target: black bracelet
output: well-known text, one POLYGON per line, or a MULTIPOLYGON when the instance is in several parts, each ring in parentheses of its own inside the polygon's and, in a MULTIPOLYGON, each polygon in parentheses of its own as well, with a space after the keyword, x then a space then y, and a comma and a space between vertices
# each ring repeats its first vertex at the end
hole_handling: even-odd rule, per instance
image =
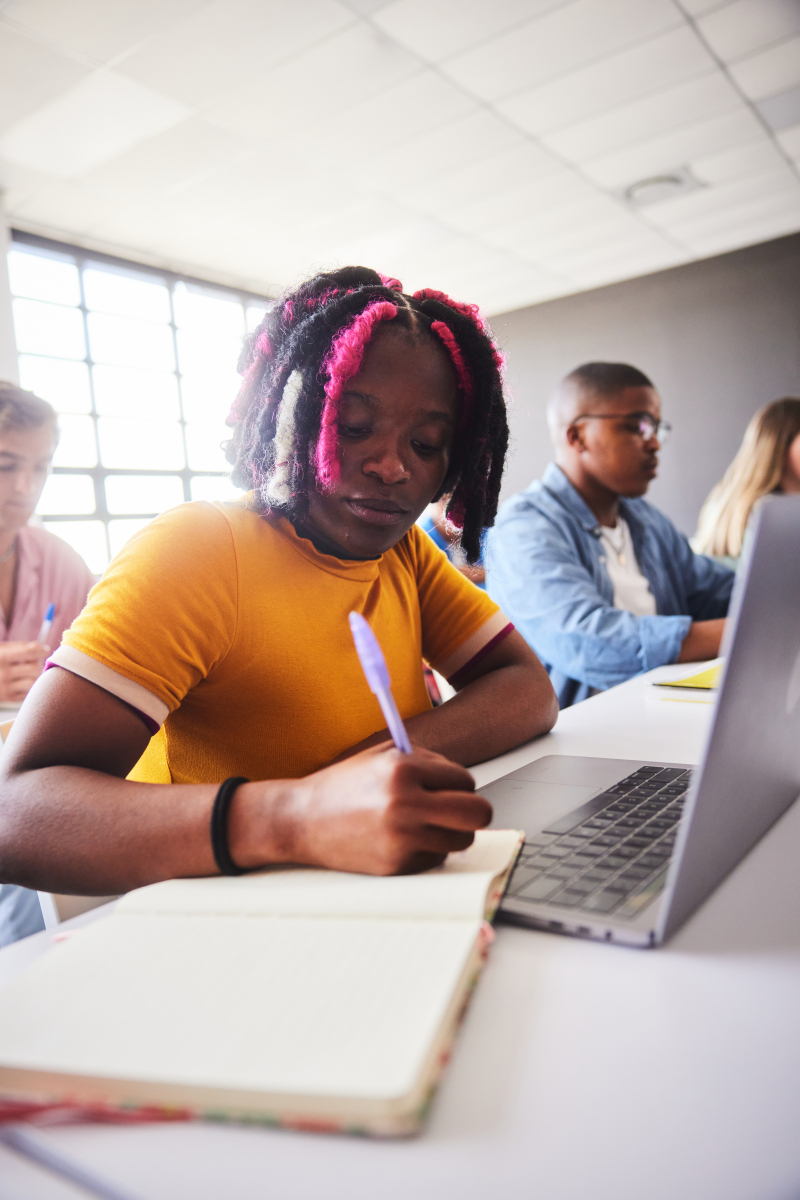
POLYGON ((211 845, 216 864, 222 874, 232 876, 242 875, 248 870, 239 866, 233 861, 229 850, 227 824, 228 812, 236 790, 240 785, 250 781, 243 777, 231 777, 223 782, 219 788, 212 807, 210 826, 211 845))

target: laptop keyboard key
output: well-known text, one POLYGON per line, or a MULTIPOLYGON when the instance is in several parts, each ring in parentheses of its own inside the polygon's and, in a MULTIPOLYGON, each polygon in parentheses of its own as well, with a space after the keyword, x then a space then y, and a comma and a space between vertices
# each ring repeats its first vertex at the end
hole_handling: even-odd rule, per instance
POLYGON ((515 897, 535 901, 545 901, 558 890, 563 887, 563 880, 557 879, 550 876, 544 876, 530 882, 523 887, 512 892, 515 897))

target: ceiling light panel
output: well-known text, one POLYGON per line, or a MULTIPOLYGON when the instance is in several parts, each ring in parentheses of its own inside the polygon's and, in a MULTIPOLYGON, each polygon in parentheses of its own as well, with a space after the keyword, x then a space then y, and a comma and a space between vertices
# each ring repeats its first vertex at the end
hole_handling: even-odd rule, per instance
POLYGON ((112 3, 92 0, 9 0, 3 7, 3 17, 47 43, 58 46, 70 53, 87 57, 99 66, 202 6, 205 0, 116 0, 112 3))
POLYGON ((568 4, 572 0, 495 0, 490 6, 483 0, 395 0, 374 15, 374 22, 393 38, 426 61, 438 63, 517 26, 524 24, 540 14, 559 6, 568 4))
POLYGON ((710 185, 725 183, 744 176, 762 173, 773 169, 782 164, 783 160, 779 150, 771 139, 760 137, 752 142, 720 153, 695 158, 692 169, 699 180, 710 185))
POLYGON ((667 88, 687 79, 713 71, 716 63, 692 30, 685 25, 558 78, 539 87, 498 103, 498 109, 530 133, 540 134, 577 123, 651 93, 667 88))
POLYGON ((800 4, 795 0, 734 0, 736 1, 702 17, 697 22, 699 30, 715 52, 726 62, 734 61, 788 37, 800 34, 800 4))
POLYGON ((762 118, 770 128, 776 132, 792 126, 800 120, 800 86, 756 102, 755 106, 762 118))
POLYGON ((72 61, 52 49, 42 46, 5 24, 0 23, 0 134, 89 75, 88 67, 72 61))
POLYGON ((507 34, 446 62, 442 69, 458 82, 486 100, 495 101, 526 90, 557 76, 681 24, 682 16, 670 0, 612 0, 575 0, 507 34))
POLYGON ((727 79, 717 71, 653 95, 563 130, 544 135, 542 139, 546 145, 572 162, 584 162, 641 142, 645 142, 705 118, 710 118, 741 107, 741 99, 727 79))

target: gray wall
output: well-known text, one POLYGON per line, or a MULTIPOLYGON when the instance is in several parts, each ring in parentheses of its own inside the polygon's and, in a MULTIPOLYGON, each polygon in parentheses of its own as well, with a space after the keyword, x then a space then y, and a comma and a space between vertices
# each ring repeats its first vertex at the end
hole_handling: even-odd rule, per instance
POLYGON ((491 324, 507 356, 511 401, 512 448, 503 487, 504 498, 540 476, 551 455, 545 416, 546 400, 557 381, 579 363, 591 360, 628 361, 647 373, 662 395, 664 416, 675 426, 670 442, 662 452, 660 474, 647 495, 687 533, 693 533, 701 504, 732 458, 751 414, 764 404, 787 394, 800 395, 800 235, 794 235, 725 255, 493 317, 491 324))

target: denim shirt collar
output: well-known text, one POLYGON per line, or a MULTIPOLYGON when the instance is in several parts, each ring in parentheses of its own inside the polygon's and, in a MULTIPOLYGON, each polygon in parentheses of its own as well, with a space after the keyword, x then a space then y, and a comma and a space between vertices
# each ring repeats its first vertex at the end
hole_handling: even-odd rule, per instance
MULTIPOLYGON (((583 529, 594 536, 599 538, 601 527, 597 518, 559 466, 554 463, 549 463, 540 482, 578 522, 583 529)), ((634 547, 637 551, 643 540, 644 532, 643 524, 633 505, 623 497, 620 497, 619 504, 620 515, 630 528, 634 547)))

